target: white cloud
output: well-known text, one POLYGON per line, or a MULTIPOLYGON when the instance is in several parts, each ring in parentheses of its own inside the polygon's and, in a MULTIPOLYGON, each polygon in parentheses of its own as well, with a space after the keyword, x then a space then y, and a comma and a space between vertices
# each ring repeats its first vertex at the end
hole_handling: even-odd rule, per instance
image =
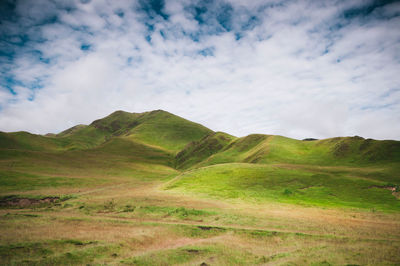
MULTIPOLYGON (((170 15, 168 21, 158 17, 151 19, 133 7, 130 1, 93 1, 86 4, 77 3, 74 9, 67 11, 52 7, 46 9, 46 14, 58 14, 59 22, 36 26, 34 31, 30 25, 18 30, 37 33, 46 41, 27 43, 26 47, 19 48, 13 63, 12 75, 24 85, 18 84, 16 97, 0 89, 0 130, 10 131, 25 130, 38 133, 57 132, 76 124, 87 123, 120 109, 133 112, 163 109, 203 124, 214 130, 219 130, 240 136, 252 133, 278 134, 296 138, 315 137, 321 138, 343 135, 360 135, 366 137, 400 139, 400 110, 399 44, 400 34, 397 29, 400 23, 397 17, 384 20, 371 15, 370 18, 346 20, 340 14, 346 9, 363 5, 359 2, 332 3, 309 1, 287 2, 281 5, 266 5, 264 0, 249 4, 245 1, 231 1, 234 11, 233 28, 237 30, 253 15, 257 17, 257 22, 242 33, 239 40, 235 31, 206 34, 206 29, 214 32, 213 24, 204 26, 187 13, 186 1, 168 1, 163 11, 170 15), (39 61, 37 55, 29 53, 31 48, 42 52, 42 57, 50 60, 49 65, 39 61), (33 92, 29 88, 38 78, 44 87, 33 92), (199 52, 206 49, 212 53, 205 57, 199 52), (91 46, 87 52, 80 49, 82 44, 91 46), (198 41, 192 39, 200 34, 198 41), (150 42, 145 39, 148 34, 150 42)), ((20 14, 31 22, 39 5, 28 12, 25 7, 19 5, 20 14)), ((379 7, 387 13, 387 7, 379 7)), ((15 23, 7 26, 15 29, 15 23)))

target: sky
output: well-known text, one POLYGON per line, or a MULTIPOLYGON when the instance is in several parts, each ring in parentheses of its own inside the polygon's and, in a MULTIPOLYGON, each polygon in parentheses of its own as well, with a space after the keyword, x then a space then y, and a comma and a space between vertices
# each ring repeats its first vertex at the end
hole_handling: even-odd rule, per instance
POLYGON ((117 110, 140 112, 162 109, 204 125, 215 131, 224 131, 236 136, 244 136, 252 133, 277 134, 299 139, 357 135, 367 138, 400 140, 400 1, 345 0, 341 1, 243 0, 147 0, 130 1, 120 0, 0 0, 0 131, 27 131, 38 134, 56 133, 78 124, 88 124, 117 110))

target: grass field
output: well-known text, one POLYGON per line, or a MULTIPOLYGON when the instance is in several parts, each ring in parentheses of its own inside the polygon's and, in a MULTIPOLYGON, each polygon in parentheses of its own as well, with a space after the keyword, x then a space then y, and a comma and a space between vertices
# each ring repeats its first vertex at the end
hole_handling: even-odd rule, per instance
POLYGON ((214 132, 202 126, 160 110, 139 114, 134 114, 118 111, 87 126, 80 125, 56 135, 40 136, 25 132, 0 133, 0 264, 5 265, 124 265, 400 265, 400 260, 400 147, 398 141, 380 141, 351 137, 311 141, 300 141, 279 136, 255 135, 239 138, 220 132, 214 132))
POLYGON ((342 169, 328 168, 311 169, 299 166, 295 167, 291 165, 270 165, 238 163, 228 163, 197 169, 181 175, 167 185, 165 188, 185 192, 192 192, 197 194, 220 199, 239 199, 251 202, 277 202, 295 204, 300 204, 305 206, 338 207, 358 208, 391 211, 400 211, 400 201, 392 195, 392 191, 386 188, 388 183, 368 178, 365 173, 380 171, 373 168, 369 169, 340 168, 342 169))

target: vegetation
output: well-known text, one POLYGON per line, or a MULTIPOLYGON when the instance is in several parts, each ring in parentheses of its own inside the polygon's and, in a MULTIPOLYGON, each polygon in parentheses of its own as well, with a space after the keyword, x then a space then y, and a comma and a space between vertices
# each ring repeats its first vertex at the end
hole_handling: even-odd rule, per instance
MULTIPOLYGON (((318 206, 345 207, 400 211, 400 202, 388 188, 396 189, 394 185, 387 187, 386 182, 370 179, 359 169, 344 168, 338 173, 325 168, 311 169, 289 166, 236 163, 227 163, 198 169, 185 173, 168 185, 166 188, 187 192, 191 192, 223 199, 237 199, 261 202, 265 201, 318 206)), ((374 168, 369 171, 374 173, 374 168)))
POLYGON ((7 265, 101 264, 160 265, 182 264, 187 265, 256 265, 260 264, 309 265, 392 265, 400 263, 400 141, 381 141, 357 137, 342 137, 320 140, 297 140, 279 136, 256 134, 238 138, 222 132, 214 132, 202 126, 160 110, 138 114, 118 111, 89 125, 77 125, 58 134, 37 135, 26 132, 0 133, 0 262, 7 265))
POLYGON ((184 147, 176 156, 176 164, 179 169, 186 169, 199 163, 216 153, 217 153, 226 147, 235 137, 225 133, 221 132, 214 132, 204 137, 199 141, 195 141, 191 142, 184 147))
POLYGON ((279 136, 257 135, 249 135, 249 136, 237 139, 233 142, 227 148, 216 154, 210 157, 202 163, 203 166, 213 164, 233 162, 264 163, 264 164, 281 163, 299 164, 344 166, 385 165, 390 164, 397 165, 400 160, 400 141, 380 141, 358 137, 344 137, 312 141, 302 141, 279 136))

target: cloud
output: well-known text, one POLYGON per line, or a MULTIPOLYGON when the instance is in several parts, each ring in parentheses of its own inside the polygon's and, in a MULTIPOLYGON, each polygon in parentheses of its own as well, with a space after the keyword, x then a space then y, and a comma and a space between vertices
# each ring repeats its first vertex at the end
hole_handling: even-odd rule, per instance
POLYGON ((25 130, 37 133, 58 132, 76 124, 87 123, 120 109, 133 112, 141 112, 154 109, 163 109, 218 130, 241 136, 253 133, 278 134, 296 138, 314 137, 321 138, 343 135, 357 135, 382 139, 400 139, 400 76, 400 32, 400 5, 394 1, 381 2, 367 1, 227 1, 82 1, 58 1, 42 0, 27 5, 25 1, 9 2, 6 11, 1 12, 0 32, 2 37, 0 59, 0 130, 9 131, 25 130))

